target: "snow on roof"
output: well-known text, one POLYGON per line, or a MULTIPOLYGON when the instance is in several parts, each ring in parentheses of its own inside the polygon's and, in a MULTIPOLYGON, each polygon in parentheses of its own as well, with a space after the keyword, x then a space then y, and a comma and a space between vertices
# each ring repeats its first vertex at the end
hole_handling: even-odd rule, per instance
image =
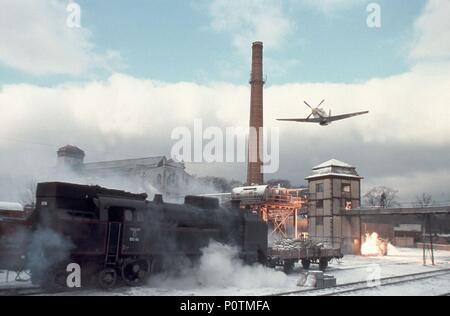
POLYGON ((19 203, 5 202, 0 202, 0 211, 24 211, 24 207, 19 203))
POLYGON ((344 177, 358 179, 362 179, 356 171, 356 168, 348 164, 341 161, 334 159, 325 162, 321 164, 314 167, 312 173, 306 180, 327 176, 328 177, 332 176, 333 177, 344 177))
POLYGON ((83 166, 85 170, 117 168, 135 168, 138 166, 145 166, 150 167, 148 166, 156 167, 163 162, 165 156, 159 156, 155 157, 142 158, 132 159, 120 160, 100 162, 86 163, 83 166))
POLYGON ((69 145, 67 145, 58 149, 58 154, 66 153, 70 153, 83 155, 85 154, 84 151, 79 148, 75 146, 69 145))
POLYGON ((336 159, 332 159, 314 167, 313 166, 313 170, 318 169, 334 166, 336 167, 353 168, 355 168, 354 167, 346 163, 336 159))

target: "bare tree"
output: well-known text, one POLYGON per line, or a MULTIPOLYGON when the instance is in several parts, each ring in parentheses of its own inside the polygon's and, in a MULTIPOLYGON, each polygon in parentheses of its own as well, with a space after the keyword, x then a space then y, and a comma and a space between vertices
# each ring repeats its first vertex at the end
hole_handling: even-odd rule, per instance
POLYGON ((24 189, 21 193, 20 199, 20 203, 25 206, 29 205, 30 206, 34 206, 36 201, 36 193, 37 185, 36 181, 32 180, 29 180, 24 187, 24 189))
POLYGON ((369 192, 364 195, 364 201, 367 206, 384 208, 397 207, 401 205, 398 201, 398 191, 388 187, 381 186, 372 188, 369 192))
POLYGON ((432 195, 426 194, 427 193, 422 193, 422 195, 416 197, 416 201, 415 205, 416 207, 425 208, 434 205, 434 201, 433 200, 432 195))

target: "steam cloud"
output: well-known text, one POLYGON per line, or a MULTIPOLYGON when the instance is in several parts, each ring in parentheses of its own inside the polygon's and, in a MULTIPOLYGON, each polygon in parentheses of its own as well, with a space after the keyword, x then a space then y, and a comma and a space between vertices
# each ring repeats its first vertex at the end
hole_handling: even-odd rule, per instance
POLYGON ((30 242, 27 251, 27 263, 29 267, 38 272, 44 272, 49 268, 64 261, 69 258, 71 250, 74 247, 72 243, 59 234, 49 229, 39 229, 32 233, 30 242))
POLYGON ((211 241, 208 247, 202 249, 202 256, 198 264, 194 266, 188 266, 177 275, 163 273, 150 278, 149 283, 150 287, 166 288, 182 290, 210 288, 234 288, 243 289, 280 288, 292 286, 292 280, 288 278, 286 274, 260 265, 247 266, 238 257, 239 252, 238 248, 211 241))

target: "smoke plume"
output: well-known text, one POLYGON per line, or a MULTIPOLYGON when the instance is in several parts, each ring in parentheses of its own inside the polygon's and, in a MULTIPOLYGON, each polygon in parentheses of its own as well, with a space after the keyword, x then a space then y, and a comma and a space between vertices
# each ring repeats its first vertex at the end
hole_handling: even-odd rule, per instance
POLYGON ((258 264, 250 266, 243 263, 239 258, 239 250, 238 248, 211 241, 208 247, 202 249, 202 256, 198 264, 194 266, 188 266, 176 276, 165 273, 150 278, 149 283, 151 287, 165 288, 181 290, 209 288, 224 288, 255 289, 293 286, 292 281, 282 272, 271 269, 258 264))

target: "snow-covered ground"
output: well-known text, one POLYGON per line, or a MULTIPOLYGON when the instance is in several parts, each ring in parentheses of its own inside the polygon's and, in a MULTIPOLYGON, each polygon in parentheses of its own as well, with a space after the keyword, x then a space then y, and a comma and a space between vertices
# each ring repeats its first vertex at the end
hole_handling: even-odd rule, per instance
MULTIPOLYGON (((0 287, 4 288, 5 287, 15 287, 25 285, 30 285, 30 282, 18 282, 15 280, 17 275, 15 272, 9 272, 1 270, 0 271, 0 287)), ((21 273, 21 277, 26 280, 28 280, 29 276, 25 273, 21 273)))
MULTIPOLYGON (((67 293, 64 295, 122 295, 175 296, 260 296, 303 289, 297 286, 301 269, 297 267, 296 272, 291 275, 287 276, 282 272, 262 267, 248 267, 231 259, 223 248, 219 253, 214 249, 204 255, 206 259, 198 269, 188 269, 182 276, 156 276, 150 279, 147 286, 132 288, 122 288, 109 291, 88 290, 84 291, 67 293)), ((326 273, 337 277, 337 284, 342 284, 367 280, 375 267, 380 273, 381 278, 445 269, 450 267, 450 251, 435 251, 436 266, 423 266, 422 249, 403 249, 391 249, 389 255, 385 257, 372 257, 346 256, 338 262, 334 260, 326 273)), ((356 292, 359 295, 439 295, 450 292, 450 275, 445 275, 428 279, 356 292)), ((0 285, 5 286, 4 274, 0 274, 0 285)), ((428 253, 428 264, 432 264, 428 253)), ((313 265, 313 269, 317 267, 313 265)))
MULTIPOLYGON (((350 256, 346 256, 342 259, 342 263, 332 264, 327 273, 336 276, 338 285, 351 282, 363 281, 367 279, 369 273, 373 271, 373 265, 377 265, 380 269, 381 278, 397 276, 437 270, 441 269, 450 268, 450 252, 446 251, 435 251, 435 266, 431 265, 430 253, 427 253, 427 266, 423 266, 423 253, 421 249, 400 248, 394 249, 389 250, 389 255, 385 257, 372 257, 350 256)), ((447 289, 450 290, 450 283, 447 289)))
POLYGON ((352 293, 342 294, 343 295, 373 296, 437 296, 446 294, 450 293, 450 275, 448 274, 443 276, 437 276, 432 278, 410 282, 402 284, 389 286, 385 286, 380 288, 373 288, 352 293))

